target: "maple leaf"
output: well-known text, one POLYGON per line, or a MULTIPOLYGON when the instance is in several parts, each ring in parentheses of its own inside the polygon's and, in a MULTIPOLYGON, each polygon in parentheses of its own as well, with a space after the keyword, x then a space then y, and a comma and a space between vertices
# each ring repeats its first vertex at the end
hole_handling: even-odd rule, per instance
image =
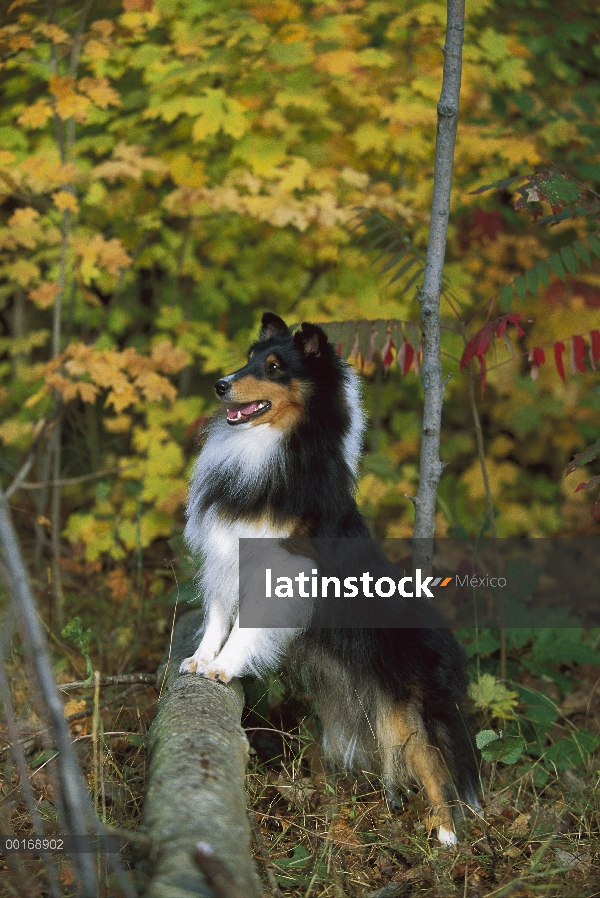
POLYGON ((47 38, 53 43, 57 44, 66 43, 70 40, 69 34, 63 29, 52 23, 42 23, 39 28, 40 33, 47 38))
POLYGON ((348 49, 340 49, 320 54, 315 68, 333 75, 345 75, 359 67, 359 56, 354 50, 348 49))
POLYGON ((55 205, 61 212, 67 210, 75 213, 79 212, 79 205, 76 197, 71 193, 67 191, 59 191, 52 195, 52 198, 55 205))
POLYGON ((17 52, 22 49, 31 49, 36 47, 35 43, 31 37, 23 34, 19 34, 9 38, 8 45, 11 51, 17 52))
POLYGON ((44 235, 40 223, 40 215, 38 211, 31 207, 17 208, 7 222, 10 230, 10 239, 13 246, 19 245, 31 249, 35 248, 42 240, 44 235))
POLYGON ((56 283, 44 282, 34 289, 30 291, 29 296, 30 300, 35 303, 38 307, 43 309, 50 307, 53 303, 56 297, 60 292, 60 288, 56 283))
POLYGON ((94 38, 87 41, 84 47, 84 54, 94 60, 102 60, 110 58, 110 48, 103 42, 94 38))
POLYGON ((221 129, 236 139, 240 139, 249 127, 249 121, 246 115, 246 109, 239 101, 227 96, 222 89, 205 89, 203 98, 199 98, 199 107, 203 112, 193 125, 192 136, 195 141, 202 141, 208 136, 218 133, 221 129))
POLYGON ((182 369, 190 360, 188 354, 177 347, 174 347, 170 341, 166 340, 163 340, 153 345, 151 352, 152 359, 158 368, 167 374, 176 373, 182 369))
POLYGON ((90 104, 90 100, 83 95, 76 92, 74 88, 75 84, 75 79, 70 76, 60 76, 53 74, 50 79, 50 90, 55 99, 55 109, 58 115, 64 120, 72 117, 79 122, 85 122, 90 104))
POLYGON ((120 177, 125 178, 129 177, 140 181, 145 171, 151 171, 161 174, 166 174, 170 168, 158 158, 144 155, 144 146, 119 142, 113 150, 113 158, 100 164, 94 168, 93 173, 95 177, 103 177, 111 182, 120 177))
POLYGON ((150 401, 157 401, 163 398, 173 401, 177 392, 174 386, 164 377, 154 371, 150 371, 139 375, 136 379, 135 383, 141 390, 146 399, 150 401))
POLYGON ((25 127, 38 128, 44 126, 53 113, 52 106, 46 101, 42 100, 38 100, 26 109, 17 119, 17 123, 25 127))
POLYGON ((93 103, 100 108, 104 109, 111 105, 114 106, 121 106, 121 98, 117 92, 110 84, 107 78, 103 76, 94 78, 86 77, 80 79, 77 86, 82 93, 88 96, 93 103))

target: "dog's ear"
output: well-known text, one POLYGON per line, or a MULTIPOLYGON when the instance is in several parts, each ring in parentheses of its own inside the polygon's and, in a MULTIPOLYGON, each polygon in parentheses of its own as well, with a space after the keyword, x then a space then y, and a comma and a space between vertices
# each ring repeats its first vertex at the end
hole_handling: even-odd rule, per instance
POLYGON ((294 341, 303 351, 306 356, 310 356, 319 357, 325 349, 328 343, 327 337, 323 330, 316 325, 304 322, 301 326, 301 330, 297 331, 294 337, 294 341))
POLYGON ((259 340, 264 341, 274 336, 288 336, 290 332, 284 321, 274 313, 270 312, 265 312, 262 317, 261 326, 259 334, 259 340))

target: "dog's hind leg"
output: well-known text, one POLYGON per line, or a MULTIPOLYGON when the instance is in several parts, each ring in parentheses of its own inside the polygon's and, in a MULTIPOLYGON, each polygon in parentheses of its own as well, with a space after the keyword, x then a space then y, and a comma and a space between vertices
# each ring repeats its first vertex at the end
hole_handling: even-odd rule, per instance
POLYGON ((227 639, 231 626, 230 619, 226 609, 216 603, 208 609, 200 643, 194 655, 184 660, 180 666, 180 672, 195 672, 202 675, 218 655, 227 639))
POLYGON ((449 787, 449 779, 438 749, 429 744, 426 728, 421 715, 416 707, 409 702, 405 705, 393 704, 388 700, 384 700, 378 709, 377 736, 384 783, 388 792, 393 791, 402 772, 416 780, 423 788, 432 809, 432 814, 436 821, 438 840, 447 847, 458 842, 454 827, 451 810, 447 802, 449 787))

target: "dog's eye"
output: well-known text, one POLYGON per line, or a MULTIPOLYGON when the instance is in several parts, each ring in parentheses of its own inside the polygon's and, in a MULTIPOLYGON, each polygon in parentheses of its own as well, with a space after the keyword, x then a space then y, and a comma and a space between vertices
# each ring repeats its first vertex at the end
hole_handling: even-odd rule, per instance
POLYGON ((269 362, 267 366, 267 370, 270 372, 274 372, 279 370, 281 368, 280 367, 277 363, 273 362, 269 362))

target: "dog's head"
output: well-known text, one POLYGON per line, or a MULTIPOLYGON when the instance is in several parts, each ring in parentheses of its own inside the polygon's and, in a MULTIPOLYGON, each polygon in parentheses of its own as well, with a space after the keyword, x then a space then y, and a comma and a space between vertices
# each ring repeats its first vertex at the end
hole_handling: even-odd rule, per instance
POLYGON ((283 320, 272 312, 263 314, 259 339, 249 348, 247 365, 220 379, 214 385, 220 400, 227 405, 227 421, 231 426, 269 424, 281 430, 291 431, 305 418, 308 402, 315 390, 319 378, 326 374, 327 366, 332 364, 333 349, 322 329, 315 325, 304 323, 294 335, 283 320))

